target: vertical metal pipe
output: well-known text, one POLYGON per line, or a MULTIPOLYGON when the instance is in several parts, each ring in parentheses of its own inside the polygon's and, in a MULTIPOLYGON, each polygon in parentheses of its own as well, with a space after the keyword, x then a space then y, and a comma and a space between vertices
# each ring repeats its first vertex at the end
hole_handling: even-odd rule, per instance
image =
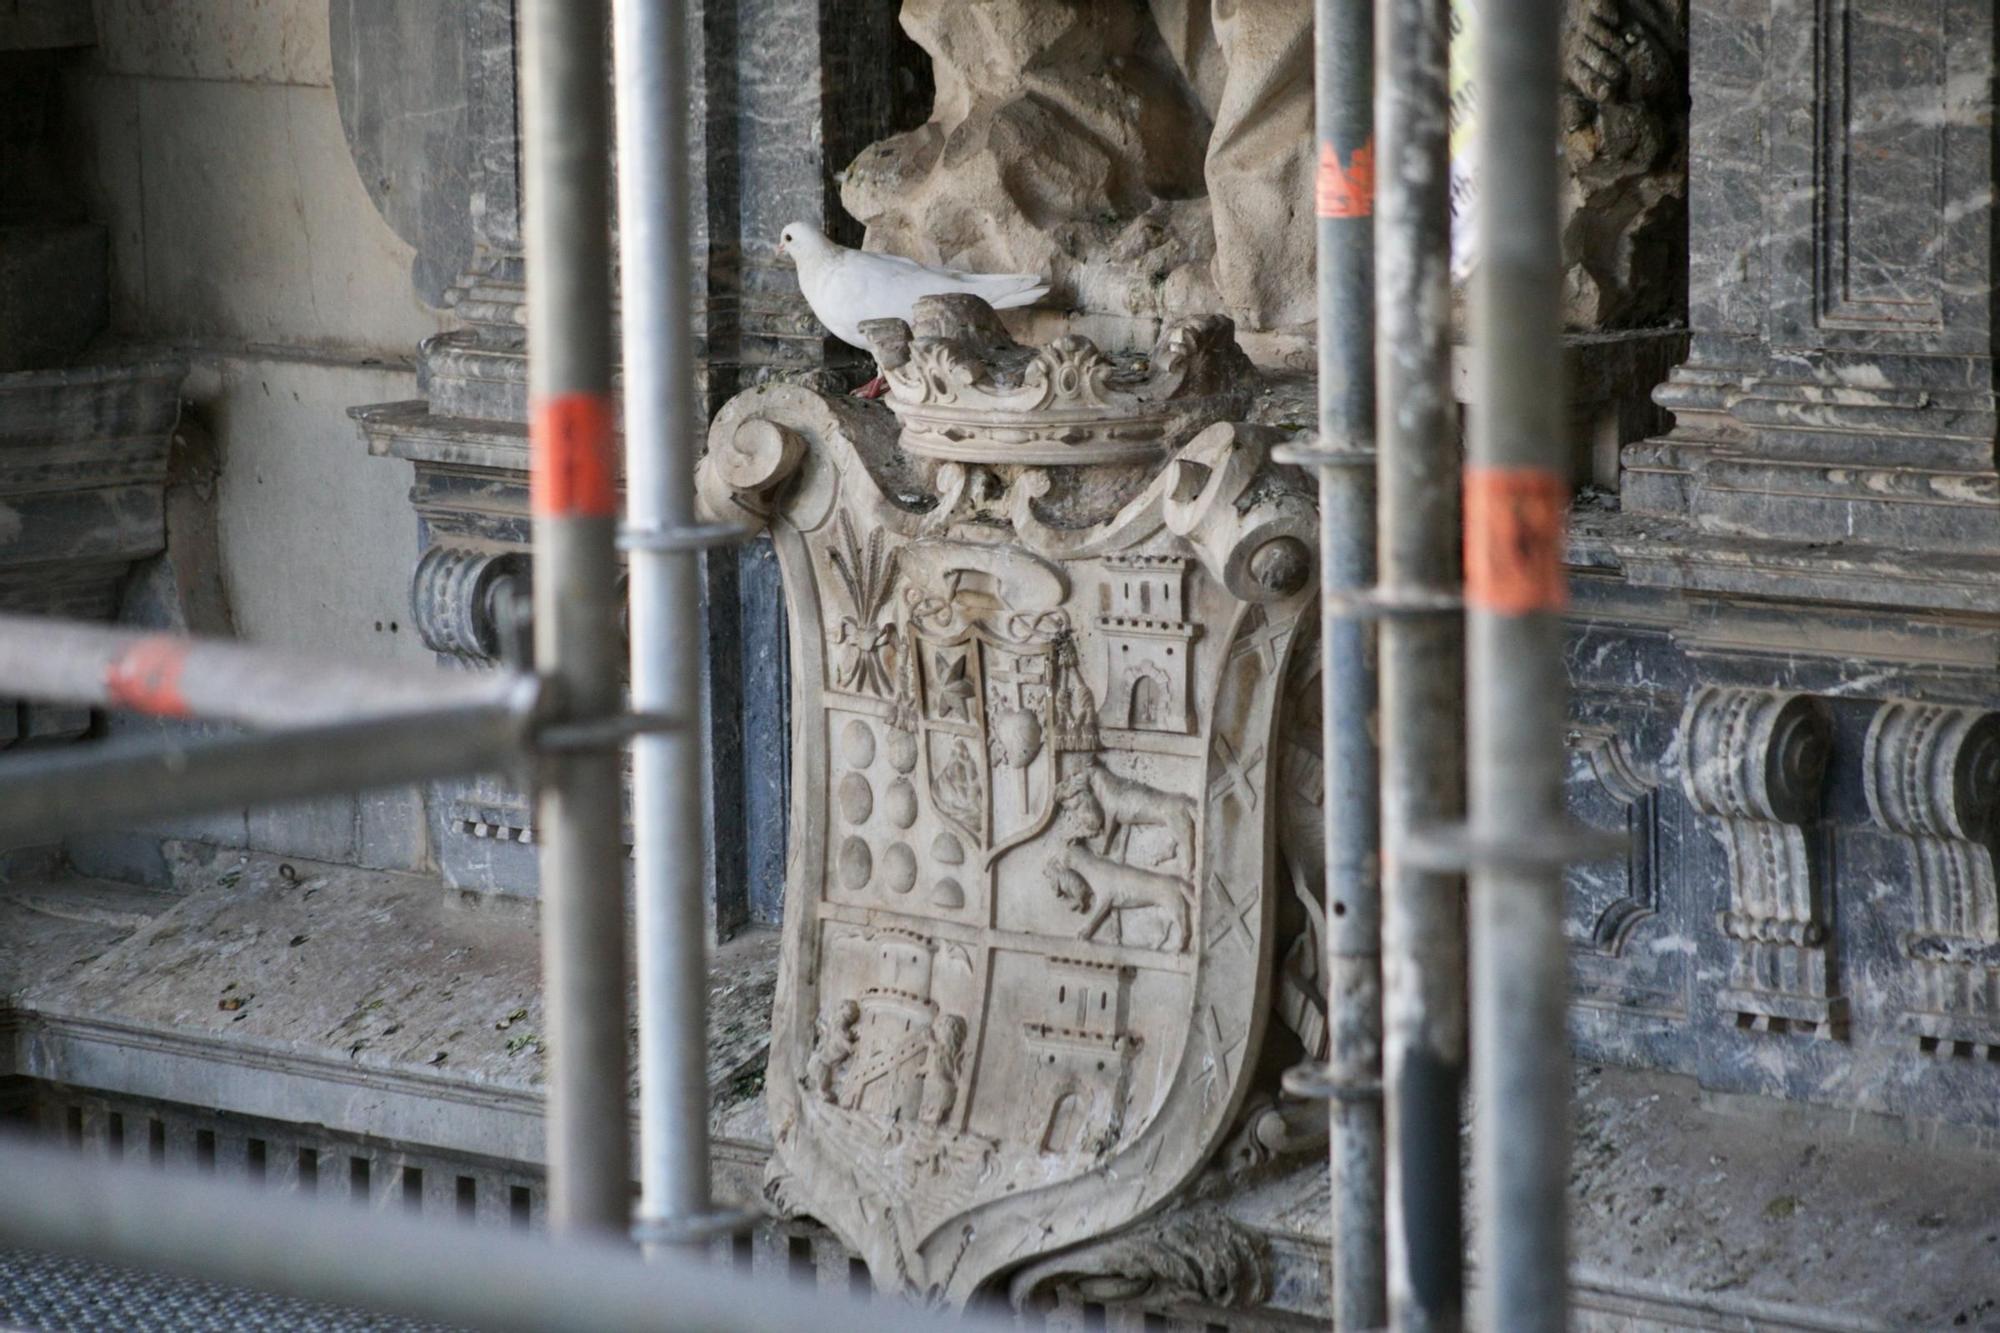
POLYGON ((1563 1329, 1566 1322, 1566 1187, 1569 1083, 1565 1020, 1566 982, 1558 856, 1495 856, 1496 843, 1557 838, 1566 705, 1560 615, 1566 588, 1561 546, 1567 487, 1557 208, 1559 0, 1482 0, 1479 29, 1478 254, 1474 308, 1471 454, 1465 482, 1472 847, 1472 1033, 1481 1326, 1516 1333, 1563 1329))
POLYGON ((1378 190, 1375 222, 1379 421, 1379 597, 1388 611, 1380 630, 1382 758, 1384 1086, 1387 1147, 1387 1266, 1390 1327, 1412 1333, 1445 1333, 1464 1324, 1459 1104, 1465 1061, 1462 879, 1411 865, 1395 853, 1419 829, 1459 823, 1464 813, 1464 648, 1462 619, 1457 613, 1460 453, 1452 382, 1448 101, 1450 0, 1376 0, 1378 190))
POLYGON ((1373 17, 1370 0, 1316 0, 1316 116, 1319 162, 1315 204, 1318 218, 1318 379, 1321 468, 1322 629, 1330 1059, 1330 1151, 1334 1201, 1333 1314, 1337 1329, 1374 1329, 1386 1319, 1384 1284, 1378 789, 1374 717, 1377 701, 1370 625, 1352 612, 1374 581, 1374 443, 1375 413, 1373 232, 1374 152, 1372 123, 1373 17))
MULTIPOLYGON (((578 719, 607 715, 620 708, 615 538, 616 512, 610 289, 606 10, 603 0, 522 0, 524 205, 527 265, 536 661, 566 711, 578 719)), ((550 754, 543 762, 539 792, 544 986, 549 1052, 547 1131, 551 1227, 564 1232, 627 1232, 630 1184, 627 1100, 626 955, 620 836, 621 767, 615 747, 550 754)))
MULTIPOLYGON (((699 598, 695 550, 674 548, 673 534, 689 535, 693 521, 694 421, 687 143, 690 96, 685 15, 675 0, 614 0, 628 525, 632 703, 635 710, 696 714, 700 699, 699 598)), ((633 765, 640 1101, 640 1235, 651 1240, 688 1231, 711 1208, 709 1171, 701 731, 689 728, 636 740, 633 765)))

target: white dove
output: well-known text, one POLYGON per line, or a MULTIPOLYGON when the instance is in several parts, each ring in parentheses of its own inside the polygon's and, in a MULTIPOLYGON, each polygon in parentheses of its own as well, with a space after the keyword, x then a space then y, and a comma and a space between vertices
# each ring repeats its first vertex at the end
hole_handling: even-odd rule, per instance
MULTIPOLYGON (((777 253, 790 256, 796 267, 802 294, 820 322, 844 343, 867 350, 859 327, 865 320, 891 318, 909 321, 919 298, 956 292, 977 295, 997 310, 1027 305, 1048 294, 1047 280, 1033 274, 979 274, 930 266, 899 256, 857 250, 832 242, 814 225, 795 221, 784 228, 777 253)), ((880 374, 857 394, 877 398, 887 387, 880 374)))

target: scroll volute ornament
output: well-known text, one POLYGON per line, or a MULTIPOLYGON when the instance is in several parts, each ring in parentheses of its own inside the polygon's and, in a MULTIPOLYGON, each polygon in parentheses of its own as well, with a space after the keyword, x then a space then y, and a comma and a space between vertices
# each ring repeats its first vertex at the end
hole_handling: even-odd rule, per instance
POLYGON ((1872 815, 1887 831, 1900 835, 1907 849, 1914 922, 1901 941, 1914 975, 1902 1022, 1921 1049, 1932 1053, 1986 1056, 2000 1050, 2000 883, 1995 864, 1996 809, 2000 809, 2000 712, 1893 699, 1881 705, 1871 722, 1864 750, 1864 789, 1872 815))
POLYGON ((1691 804, 1709 819, 1725 847, 1729 870, 1729 904, 1716 918, 1731 947, 1731 976, 1717 1003, 1739 1026, 1767 1031, 1798 1030, 1837 1036, 1846 1015, 1832 973, 1820 861, 1810 835, 1819 808, 1831 741, 1830 723, 1819 701, 1805 694, 1709 685, 1691 697, 1683 718, 1684 782, 1691 804))
POLYGON ((916 332, 874 329, 897 415, 785 385, 737 396, 713 423, 699 490, 712 516, 768 525, 781 564, 793 651, 793 810, 782 958, 766 1087, 775 1146, 766 1195, 780 1211, 817 1217, 866 1259, 878 1286, 957 1304, 999 1272, 1131 1226, 1174 1199, 1221 1144, 1249 1094, 1270 1002, 1274 869, 1270 835, 1278 700, 1311 598, 1313 515, 1308 487, 1267 462, 1268 436, 1213 416, 1248 392, 1213 375, 1241 359, 1223 321, 1168 338, 1144 372, 1075 338, 1039 350, 1016 347, 980 306, 922 305, 916 332))

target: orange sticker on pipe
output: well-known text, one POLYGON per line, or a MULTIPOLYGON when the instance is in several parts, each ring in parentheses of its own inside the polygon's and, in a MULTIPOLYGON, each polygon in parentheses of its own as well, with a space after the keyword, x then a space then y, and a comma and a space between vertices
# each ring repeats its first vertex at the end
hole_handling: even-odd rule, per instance
POLYGON ((1467 467, 1464 477, 1465 531, 1465 598, 1470 608, 1513 615, 1560 610, 1567 604, 1567 578, 1562 559, 1569 489, 1564 479, 1556 473, 1534 468, 1467 467))
POLYGON ((531 415, 531 510, 537 517, 611 517, 617 513, 613 408, 607 396, 590 392, 557 395, 539 403, 531 415))
POLYGON ((1375 194, 1375 169, 1372 136, 1367 143, 1354 150, 1344 166, 1332 143, 1321 142, 1316 183, 1316 210, 1319 218, 1350 219, 1372 217, 1375 194))
POLYGON ((165 635, 147 637, 134 642, 108 665, 103 681, 110 704, 115 707, 161 717, 190 717, 193 711, 180 688, 189 649, 187 641, 165 635))

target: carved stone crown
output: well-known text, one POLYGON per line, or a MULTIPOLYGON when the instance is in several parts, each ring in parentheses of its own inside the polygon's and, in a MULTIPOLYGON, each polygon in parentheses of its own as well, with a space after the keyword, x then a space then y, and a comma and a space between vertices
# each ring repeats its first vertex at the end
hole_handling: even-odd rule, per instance
POLYGON ((1255 374, 1235 339, 1233 322, 1223 315, 1177 321, 1166 328, 1149 358, 1113 357, 1082 336, 1066 335, 1037 350, 1015 344, 984 300, 958 294, 921 298, 913 311, 914 326, 895 319, 866 321, 861 325, 889 385, 888 404, 902 422, 901 445, 915 455, 964 463, 1031 466, 1098 465, 1154 461, 1214 420, 1242 414, 1255 374))

